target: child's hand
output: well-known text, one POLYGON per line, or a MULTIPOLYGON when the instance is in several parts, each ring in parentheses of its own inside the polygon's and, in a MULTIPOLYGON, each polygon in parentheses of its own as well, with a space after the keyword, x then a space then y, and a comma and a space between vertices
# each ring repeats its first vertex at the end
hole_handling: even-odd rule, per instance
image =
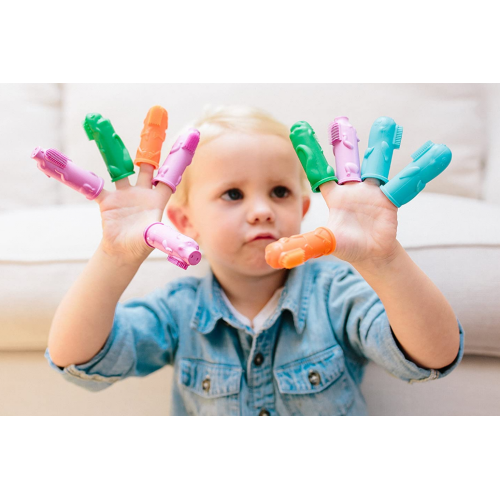
POLYGON ((368 179, 363 182, 347 183, 341 186, 332 181, 322 184, 319 188, 329 209, 329 218, 326 226, 335 234, 336 248, 333 255, 354 265, 361 264, 369 262, 375 264, 389 261, 399 247, 396 239, 397 231, 397 207, 392 204, 382 192, 376 180, 368 179))
POLYGON ((145 229, 152 223, 161 221, 165 207, 172 193, 171 188, 160 182, 154 190, 151 183, 153 177, 154 167, 148 164, 142 163, 136 185, 132 186, 127 178, 119 180, 115 183, 116 191, 102 191, 96 199, 100 207, 103 230, 102 248, 109 255, 114 256, 125 263, 142 263, 153 249, 146 244, 143 234, 145 229))
POLYGON ((393 149, 399 148, 403 130, 389 117, 380 117, 373 125, 362 169, 360 169, 357 145, 358 139, 355 130, 345 117, 339 117, 332 123, 330 131, 336 157, 338 178, 326 160, 312 128, 305 122, 298 122, 292 127, 290 136, 296 152, 308 177, 313 191, 322 193, 330 212, 327 227, 334 235, 314 234, 307 244, 304 238, 294 237, 269 245, 266 251, 266 260, 273 267, 292 267, 311 257, 330 253, 358 267, 365 266, 379 266, 392 260, 401 247, 397 241, 397 209, 415 197, 427 184, 447 167, 451 160, 451 151, 444 145, 427 142, 412 155, 413 161, 389 182, 388 177, 393 149), (301 253, 298 249, 303 247, 306 251, 301 253))
MULTIPOLYGON (((168 200, 180 182, 185 168, 190 164, 199 141, 199 132, 193 128, 178 138, 166 160, 155 177, 154 188, 152 184, 154 169, 159 167, 162 144, 165 138, 168 124, 168 112, 160 106, 153 106, 148 112, 141 135, 141 141, 134 164, 141 168, 136 186, 132 187, 127 177, 133 173, 134 169, 130 155, 109 121, 96 114, 88 114, 83 126, 90 140, 95 140, 116 186, 116 192, 103 192, 96 198, 100 206, 103 225, 103 240, 101 246, 105 253, 119 258, 119 262, 140 264, 153 250, 146 242, 144 232, 153 223, 160 222, 168 200)), ((184 268, 185 263, 169 254, 169 260, 184 268)), ((199 262, 199 251, 195 256, 191 251, 189 262, 193 264, 199 262)), ((162 249, 167 253, 173 250, 163 245, 162 249)))

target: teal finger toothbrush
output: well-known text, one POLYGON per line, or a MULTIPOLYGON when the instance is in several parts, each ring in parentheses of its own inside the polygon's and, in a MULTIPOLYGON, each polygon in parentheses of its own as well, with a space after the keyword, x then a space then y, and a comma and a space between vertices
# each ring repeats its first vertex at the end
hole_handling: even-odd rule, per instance
POLYGON ((385 185, 380 188, 390 201, 397 207, 404 205, 410 201, 425 188, 426 184, 443 172, 451 162, 452 154, 449 148, 443 144, 435 144, 431 141, 428 141, 412 155, 413 162, 408 165, 385 185))
POLYGON ((95 113, 91 113, 86 115, 83 126, 89 140, 95 140, 113 182, 114 182, 134 174, 134 166, 131 157, 122 140, 115 131, 109 119, 104 119, 101 114, 95 113))
POLYGON ((374 178, 379 180, 382 185, 387 183, 394 149, 400 149, 403 131, 403 126, 398 126, 392 118, 383 116, 377 119, 372 126, 370 132, 367 150, 365 152, 361 170, 361 180, 368 178, 374 178))

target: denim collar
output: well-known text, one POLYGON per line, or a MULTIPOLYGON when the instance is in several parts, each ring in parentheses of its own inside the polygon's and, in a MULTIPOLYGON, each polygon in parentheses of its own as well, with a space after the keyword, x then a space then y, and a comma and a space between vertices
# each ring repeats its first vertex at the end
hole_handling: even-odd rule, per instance
MULTIPOLYGON (((195 307, 195 311, 191 319, 190 326, 203 334, 207 334, 213 331, 219 319, 222 319, 235 328, 252 333, 251 329, 247 326, 242 324, 231 312, 222 298, 220 285, 210 268, 209 273, 202 279, 197 291, 195 307)), ((313 275, 310 271, 308 263, 291 269, 288 276, 276 310, 263 326, 265 330, 270 328, 285 309, 291 312, 296 330, 301 335, 305 327, 306 312, 312 284, 313 275)))

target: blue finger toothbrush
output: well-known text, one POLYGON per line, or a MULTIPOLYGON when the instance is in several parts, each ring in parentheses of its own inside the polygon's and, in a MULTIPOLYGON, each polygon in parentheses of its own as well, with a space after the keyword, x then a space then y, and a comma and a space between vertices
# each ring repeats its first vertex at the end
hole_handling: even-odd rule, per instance
POLYGON ((403 127, 398 125, 392 118, 383 116, 378 118, 373 124, 370 131, 368 146, 365 152, 361 170, 361 179, 372 178, 378 179, 382 185, 387 183, 394 149, 400 149, 403 131, 403 127))
POLYGON ((451 162, 452 154, 449 148, 443 144, 435 144, 431 141, 428 141, 412 155, 413 162, 408 165, 385 185, 380 187, 382 191, 395 206, 399 207, 409 202, 419 193, 425 188, 426 184, 443 172, 451 162))

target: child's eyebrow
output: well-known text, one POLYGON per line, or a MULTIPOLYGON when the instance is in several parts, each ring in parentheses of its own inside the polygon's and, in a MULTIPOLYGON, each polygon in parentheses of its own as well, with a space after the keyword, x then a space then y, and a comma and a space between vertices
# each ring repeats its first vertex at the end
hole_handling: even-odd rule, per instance
MULTIPOLYGON (((217 185, 217 189, 227 189, 232 188, 236 186, 245 186, 249 182, 248 179, 234 179, 234 180, 222 182, 222 183, 217 185)), ((289 179, 280 178, 282 179, 271 179, 267 181, 262 181, 274 186, 285 185, 289 184, 289 179)))

